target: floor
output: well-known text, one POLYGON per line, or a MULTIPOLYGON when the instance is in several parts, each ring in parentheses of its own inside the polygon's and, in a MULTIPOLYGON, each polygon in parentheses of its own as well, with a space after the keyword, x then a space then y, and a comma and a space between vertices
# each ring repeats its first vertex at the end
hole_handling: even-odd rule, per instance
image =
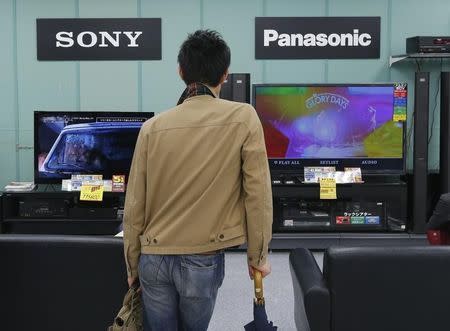
MULTIPOLYGON (((214 313, 209 328, 210 331, 226 331, 243 330, 243 326, 252 320, 253 308, 253 284, 248 275, 245 252, 226 252, 226 272, 224 281, 219 293, 214 313)), ((287 331, 296 330, 294 322, 294 308, 292 284, 288 260, 288 252, 274 252, 270 254, 270 259, 272 266, 272 272, 268 277, 264 279, 264 294, 266 301, 266 309, 269 319, 272 320, 279 330, 287 331)), ((323 253, 314 253, 320 267, 322 265, 323 253)))

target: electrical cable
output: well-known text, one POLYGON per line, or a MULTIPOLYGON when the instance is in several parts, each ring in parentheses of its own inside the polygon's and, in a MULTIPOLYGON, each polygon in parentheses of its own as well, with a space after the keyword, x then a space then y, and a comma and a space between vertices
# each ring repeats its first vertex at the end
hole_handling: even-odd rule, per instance
MULTIPOLYGON (((430 144, 433 135, 435 120, 435 115, 437 107, 437 98, 440 91, 440 86, 439 81, 440 83, 441 74, 439 73, 437 80, 437 87, 434 99, 434 106, 432 112, 432 121, 430 129, 430 135, 428 139, 428 144, 430 144)), ((442 59, 441 57, 440 64, 440 72, 442 72, 443 68, 443 64, 442 59)))
POLYGON ((411 146, 411 140, 413 135, 414 121, 414 116, 415 112, 413 109, 411 121, 409 128, 409 130, 407 130, 407 135, 406 148, 406 152, 408 153, 411 146))

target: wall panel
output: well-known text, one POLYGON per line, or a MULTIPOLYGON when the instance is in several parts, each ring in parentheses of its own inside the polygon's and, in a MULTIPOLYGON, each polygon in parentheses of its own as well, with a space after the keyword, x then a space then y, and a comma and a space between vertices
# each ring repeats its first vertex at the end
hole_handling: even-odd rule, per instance
POLYGON ((178 70, 177 57, 180 45, 187 36, 187 34, 200 28, 201 17, 201 2, 198 0, 173 0, 164 2, 156 0, 143 0, 141 9, 142 17, 162 17, 162 61, 146 61, 142 63, 142 103, 144 111, 152 111, 156 113, 161 112, 175 106, 185 86, 178 74, 178 70))
POLYGON ((263 15, 263 4, 262 0, 251 0, 238 2, 233 1, 211 0, 203 1, 204 5, 204 14, 203 27, 214 29, 220 32, 229 45, 232 53, 231 58, 230 72, 247 72, 251 73, 251 79, 253 83, 259 83, 263 81, 263 66, 262 61, 256 61, 254 53, 254 17, 263 15))
MULTIPOLYGON (((264 71, 266 83, 310 83, 327 82, 326 66, 327 60, 265 60, 264 71)), ((283 0, 281 1, 268 1, 265 10, 265 16, 283 17, 296 16, 302 17, 307 16, 326 16, 326 0, 320 0, 315 1, 301 0, 296 1, 288 0, 283 0)))
MULTIPOLYGON (((37 61, 36 50, 36 18, 50 18, 73 17, 75 10, 75 0, 62 0, 58 1, 46 0, 39 1, 27 0, 17 0, 16 18, 17 30, 17 71, 18 93, 18 119, 19 145, 32 146, 33 141, 28 134, 21 133, 33 131, 33 111, 38 110, 73 110, 77 104, 76 83, 76 64, 72 62, 55 62, 37 61)), ((18 180, 31 180, 33 176, 33 168, 32 161, 33 151, 29 149, 20 149, 19 154, 19 169, 18 180)))
MULTIPOLYGON (((136 61, 80 61, 80 106, 82 110, 112 110, 137 111, 139 102, 138 97, 138 65, 136 61)), ((120 18, 137 17, 138 9, 136 0, 129 0, 125 1, 117 0, 79 0, 79 14, 81 18, 120 18)))
MULTIPOLYGON (((0 55, 0 102, 2 119, 0 123, 0 152, 4 155, 12 156, 0 161, 0 185, 15 179, 32 180, 33 168, 32 162, 33 150, 20 148, 16 153, 16 142, 25 147, 33 145, 33 110, 137 110, 161 112, 175 105, 184 87, 177 73, 177 54, 180 45, 188 33, 202 27, 218 30, 228 42, 232 51, 231 72, 251 72, 253 83, 295 83, 407 81, 410 87, 407 124, 411 125, 414 95, 413 90, 416 65, 413 61, 407 61, 388 67, 388 56, 405 52, 405 37, 417 35, 448 35, 450 30, 450 2, 446 0, 382 0, 378 1, 360 0, 250 0, 246 1, 232 0, 227 1, 211 0, 126 0, 2 0, 0 4, 0 37, 4 48, 0 55), (381 59, 370 60, 254 60, 254 16, 328 16, 381 16, 381 59), (36 18, 52 18, 65 18, 80 17, 85 18, 100 17, 162 17, 162 61, 91 61, 39 62, 36 58, 36 18)), ((431 71, 430 108, 430 131, 434 115, 433 136, 430 142, 429 165, 432 170, 438 169, 439 147, 439 96, 434 100, 438 87, 438 71, 450 69, 450 60, 443 60, 442 69, 439 61, 423 61, 422 70, 431 71)), ((412 168, 411 157, 408 157, 408 169, 412 168)))

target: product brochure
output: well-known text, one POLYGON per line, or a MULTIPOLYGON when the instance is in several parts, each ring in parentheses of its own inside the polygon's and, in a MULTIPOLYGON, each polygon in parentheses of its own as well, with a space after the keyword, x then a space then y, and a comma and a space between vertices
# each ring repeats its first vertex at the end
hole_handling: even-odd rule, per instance
POLYGON ((319 183, 320 178, 334 178, 334 174, 336 171, 335 167, 304 167, 304 182, 307 183, 319 183))
POLYGON ((360 168, 344 168, 344 171, 336 171, 334 167, 304 167, 304 183, 319 183, 320 179, 325 178, 330 178, 334 179, 336 184, 355 183, 363 183, 362 176, 360 168))
POLYGON ((112 192, 112 180, 103 180, 101 175, 72 175, 72 179, 66 179, 62 180, 62 191, 81 191, 81 187, 85 185, 103 185, 103 192, 112 192))

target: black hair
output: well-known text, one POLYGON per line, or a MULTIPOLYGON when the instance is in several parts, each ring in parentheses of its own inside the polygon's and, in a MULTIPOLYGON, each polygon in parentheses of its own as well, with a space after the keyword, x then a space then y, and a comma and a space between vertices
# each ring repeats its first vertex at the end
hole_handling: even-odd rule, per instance
POLYGON ((221 79, 228 69, 230 64, 230 60, 231 56, 229 47, 218 32, 211 30, 198 30, 193 33, 188 35, 188 37, 181 46, 178 56, 178 62, 182 72, 182 78, 187 85, 195 82, 199 83, 203 83, 213 87, 219 85, 221 79))

